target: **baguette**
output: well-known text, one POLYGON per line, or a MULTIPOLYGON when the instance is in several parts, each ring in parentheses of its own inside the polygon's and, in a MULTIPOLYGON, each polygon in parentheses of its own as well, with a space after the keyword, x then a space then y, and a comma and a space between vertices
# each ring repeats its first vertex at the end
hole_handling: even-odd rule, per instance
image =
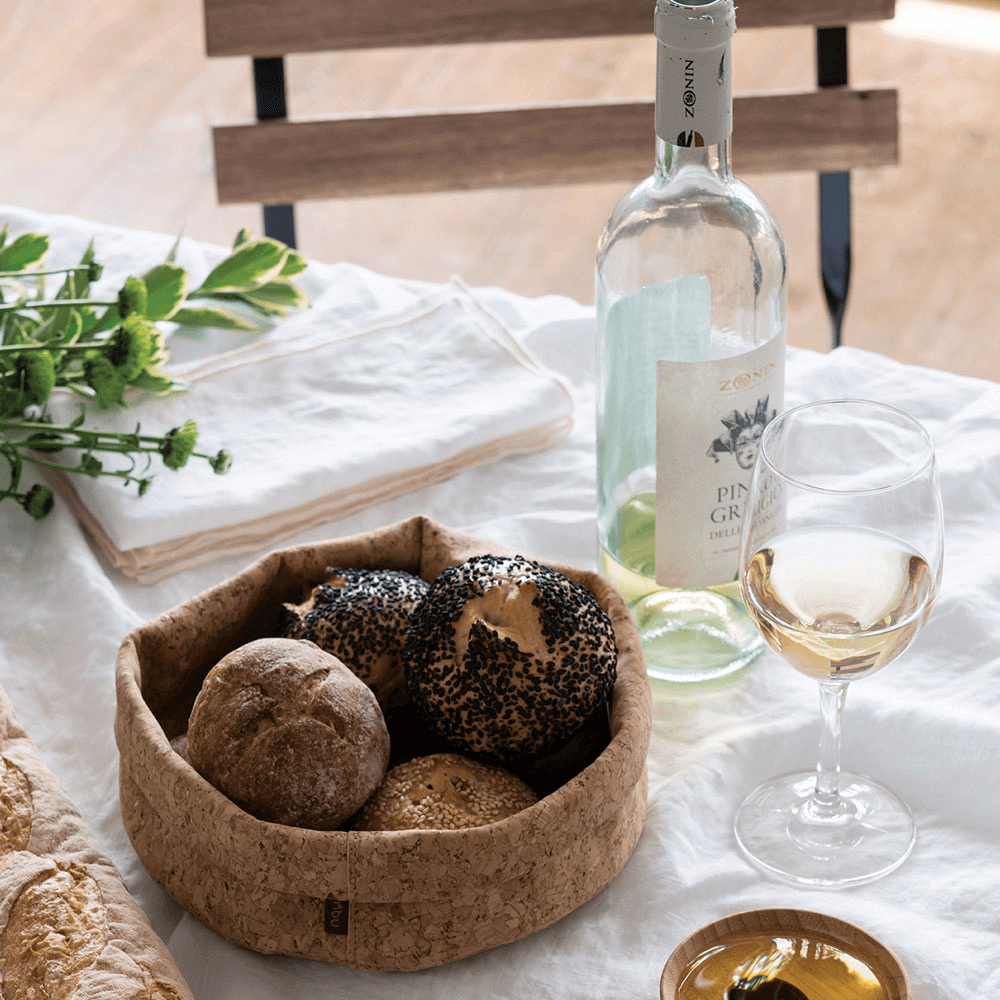
POLYGON ((17 720, 6 694, 0 687, 0 975, 0 998, 15 1000, 193 1000, 192 994, 168 951, 126 889, 115 867, 96 845, 86 825, 40 757, 35 746, 17 720))

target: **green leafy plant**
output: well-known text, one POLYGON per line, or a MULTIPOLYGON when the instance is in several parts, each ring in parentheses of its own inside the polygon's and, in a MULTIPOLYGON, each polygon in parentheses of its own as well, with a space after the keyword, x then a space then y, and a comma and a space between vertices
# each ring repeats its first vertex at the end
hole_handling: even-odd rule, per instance
POLYGON ((198 427, 190 420, 161 434, 143 434, 138 424, 133 432, 102 431, 86 425, 89 408, 125 407, 130 393, 168 394, 187 388, 164 369, 169 355, 161 322, 168 321, 189 328, 207 327, 257 332, 292 309, 308 307, 309 301, 292 279, 307 266, 303 258, 281 242, 239 231, 231 253, 193 290, 188 272, 176 264, 177 242, 165 260, 142 275, 126 277, 116 297, 105 300, 91 297, 91 287, 103 273, 91 242, 77 266, 47 270, 43 267, 50 241, 46 234, 24 233, 11 240, 6 225, 0 232, 0 455, 9 468, 9 483, 0 485, 0 500, 13 499, 35 518, 43 517, 53 508, 53 491, 38 482, 28 487, 21 485, 27 462, 68 473, 119 478, 143 495, 152 484, 151 462, 156 455, 169 470, 181 469, 191 457, 207 460, 217 474, 228 472, 233 458, 224 448, 213 455, 197 451, 198 427), (80 398, 80 414, 69 423, 55 423, 49 411, 50 398, 57 390, 80 398), (54 294, 46 295, 46 281, 56 276, 63 280, 54 294), (119 456, 110 467, 104 464, 108 455, 119 456))

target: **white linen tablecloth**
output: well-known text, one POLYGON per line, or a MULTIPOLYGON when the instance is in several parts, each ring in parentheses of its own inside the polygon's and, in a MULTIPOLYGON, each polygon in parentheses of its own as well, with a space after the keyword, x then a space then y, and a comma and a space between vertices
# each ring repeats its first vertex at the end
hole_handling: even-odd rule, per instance
MULTIPOLYGON (((905 798, 916 816, 919 837, 911 858, 897 872, 869 886, 834 892, 794 888, 763 877, 739 856, 732 831, 732 815, 746 791, 770 775, 814 765, 819 724, 816 685, 768 653, 738 679, 685 693, 655 682, 648 817, 635 854, 620 877, 600 895, 542 933, 449 966, 418 973, 364 973, 332 965, 257 955, 229 944, 177 908, 146 875, 123 830, 117 796, 113 671, 117 646, 130 629, 245 566, 255 554, 218 559, 144 587, 113 570, 64 504, 36 523, 11 503, 0 503, 0 682, 32 737, 174 955, 198 1000, 455 997, 654 1000, 663 964, 676 945, 697 927, 737 910, 777 906, 817 910, 858 924, 896 952, 907 968, 916 1000, 993 996, 1000 991, 1000 651, 1000 386, 900 363, 844 347, 828 355, 789 350, 786 402, 846 395, 879 399, 907 409, 926 423, 938 447, 946 518, 945 572, 940 598, 925 631, 898 662, 851 688, 844 723, 843 766, 881 779, 905 798)), ((496 312, 537 358, 569 380, 575 397, 575 425, 567 439, 541 452, 504 458, 299 534, 292 543, 365 531, 419 513, 537 557, 594 567, 593 312, 564 298, 527 300, 496 289, 478 289, 475 299, 496 312)), ((392 307, 402 307, 429 289, 340 266, 315 271, 319 285, 349 278, 392 307)), ((161 257, 168 238, 116 230, 115 253, 138 269, 161 257)))

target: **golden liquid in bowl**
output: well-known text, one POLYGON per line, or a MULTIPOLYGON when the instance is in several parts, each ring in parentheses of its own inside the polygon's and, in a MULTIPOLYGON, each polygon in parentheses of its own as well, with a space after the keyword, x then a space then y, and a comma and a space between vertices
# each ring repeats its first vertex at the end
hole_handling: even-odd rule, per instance
POLYGON ((794 933, 790 934, 767 934, 736 937, 708 948, 689 962, 680 975, 675 993, 676 1000, 727 1000, 727 992, 733 987, 728 997, 742 1000, 765 1000, 774 995, 777 980, 795 987, 809 1000, 889 1000, 889 994, 871 967, 839 946, 815 935, 794 933))

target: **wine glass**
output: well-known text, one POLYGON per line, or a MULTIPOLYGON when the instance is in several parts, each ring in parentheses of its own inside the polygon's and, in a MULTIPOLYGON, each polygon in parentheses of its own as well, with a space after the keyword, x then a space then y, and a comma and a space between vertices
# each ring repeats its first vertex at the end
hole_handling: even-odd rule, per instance
POLYGON ((831 887, 866 883, 891 872, 907 858, 915 842, 915 825, 909 809, 891 790, 869 778, 839 770, 842 713, 849 683, 881 669, 906 649, 928 617, 941 580, 944 524, 932 440, 922 424, 897 408, 870 401, 844 399, 809 403, 792 408, 771 421, 762 436, 747 499, 741 536, 740 581, 746 607, 767 644, 794 668, 819 681, 822 726, 817 769, 773 778, 750 793, 740 806, 734 822, 738 844, 751 860, 774 875, 799 883, 831 887))

